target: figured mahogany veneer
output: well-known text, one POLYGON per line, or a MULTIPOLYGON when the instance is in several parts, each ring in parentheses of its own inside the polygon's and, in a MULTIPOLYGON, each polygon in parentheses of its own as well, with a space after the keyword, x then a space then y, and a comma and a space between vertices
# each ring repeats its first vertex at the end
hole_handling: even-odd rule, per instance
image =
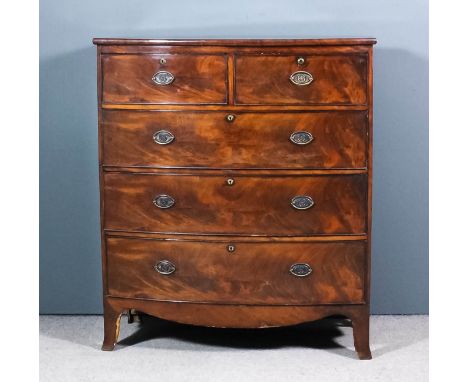
POLYGON ((262 243, 238 242, 234 240, 226 242, 165 241, 150 239, 107 238, 108 255, 107 259, 109 284, 108 289, 109 296, 150 299, 162 301, 183 301, 205 303, 264 305, 296 305, 354 303, 364 303, 364 286, 366 262, 365 241, 308 243, 304 242, 262 243), (292 276, 288 271, 294 263, 306 263, 313 264, 311 277, 302 278, 292 276), (163 275, 154 271, 154 266, 160 261, 166 260, 174 264, 176 268, 173 275, 163 275))
POLYGON ((136 311, 183 323, 220 327, 259 328, 296 324, 333 315, 343 315, 352 320, 355 348, 360 359, 370 359, 369 338, 370 262, 372 186, 372 47, 374 39, 258 40, 156 40, 94 39, 98 52, 99 160, 100 168, 101 219, 104 308, 104 350, 112 350, 117 342, 121 314, 136 311))
POLYGON ((365 104, 367 100, 367 55, 320 55, 316 54, 312 55, 303 54, 299 56, 305 61, 301 66, 297 64, 298 55, 293 56, 261 55, 240 55, 235 57, 235 72, 236 76, 235 87, 236 104, 274 104, 278 105, 299 104, 365 104), (306 71, 312 75, 313 81, 310 86, 296 86, 290 80, 290 75, 297 71, 306 71))
POLYGON ((104 177, 105 218, 104 227, 109 230, 124 230, 156 232, 200 233, 204 234, 269 235, 281 236, 286 235, 305 236, 315 234, 361 234, 366 232, 367 175, 358 175, 290 177, 286 176, 209 176, 106 173, 104 177), (290 205, 293 197, 305 195, 313 199, 314 205, 306 210, 297 210, 290 205), (159 195, 169 195, 176 201, 171 208, 157 208, 152 201, 159 195), (227 184, 230 179, 234 181, 233 185, 227 184))
POLYGON ((292 168, 296 169, 351 168, 365 169, 367 165, 367 143, 368 121, 366 111, 323 112, 301 113, 277 113, 272 112, 254 113, 236 112, 234 122, 227 122, 225 112, 197 112, 147 111, 133 112, 118 110, 103 110, 103 126, 104 164, 110 166, 179 167, 204 168, 292 168), (295 144, 290 140, 291 134, 300 131, 309 132, 313 138, 310 143, 303 145, 295 144), (162 130, 169 131, 175 139, 167 145, 156 144, 153 139, 153 135, 162 130))
POLYGON ((103 81, 103 103, 182 104, 222 104, 227 102, 227 60, 225 55, 175 55, 153 54, 151 55, 107 55, 102 59, 103 81), (170 85, 162 86, 157 86, 153 80, 153 75, 160 71, 170 72, 175 77, 170 85), (162 58, 166 63, 161 63, 162 58))

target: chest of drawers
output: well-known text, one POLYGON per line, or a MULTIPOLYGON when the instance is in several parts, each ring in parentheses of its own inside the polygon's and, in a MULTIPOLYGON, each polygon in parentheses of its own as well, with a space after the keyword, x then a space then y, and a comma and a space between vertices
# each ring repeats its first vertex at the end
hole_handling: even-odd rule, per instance
POLYGON ((216 327, 261 328, 296 324, 335 315, 343 315, 351 320, 356 350, 360 359, 370 359, 369 340, 370 255, 372 170, 372 39, 270 40, 157 40, 93 39, 97 46, 102 262, 104 305, 104 350, 113 350, 118 337, 121 313, 136 311, 183 323, 216 327))

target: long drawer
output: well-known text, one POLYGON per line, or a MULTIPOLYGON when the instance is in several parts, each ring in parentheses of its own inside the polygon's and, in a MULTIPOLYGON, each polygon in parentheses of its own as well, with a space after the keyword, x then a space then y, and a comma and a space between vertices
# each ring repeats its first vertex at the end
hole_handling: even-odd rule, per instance
POLYGON ((205 175, 113 173, 109 172, 104 175, 104 194, 105 200, 104 223, 105 229, 114 230, 216 234, 296 235, 331 234, 361 234, 366 232, 367 178, 366 174, 350 175, 294 176, 239 176, 205 175))
POLYGON ((103 110, 102 118, 104 150, 103 165, 120 166, 226 168, 363 168, 367 167, 367 111, 357 111, 298 113, 252 113, 200 112, 150 112, 103 110))
POLYGON ((291 305, 355 303, 363 303, 366 266, 365 241, 307 243, 303 242, 285 243, 258 243, 240 242, 234 243, 170 241, 146 239, 134 239, 109 237, 107 241, 107 261, 108 295, 120 297, 180 301, 252 304, 284 304, 291 305))

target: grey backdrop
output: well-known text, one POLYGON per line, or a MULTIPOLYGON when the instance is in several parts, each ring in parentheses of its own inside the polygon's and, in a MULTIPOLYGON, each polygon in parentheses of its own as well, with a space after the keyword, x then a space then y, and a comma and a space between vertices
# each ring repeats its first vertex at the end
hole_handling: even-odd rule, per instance
POLYGON ((375 48, 374 197, 372 296, 372 313, 428 313, 428 6, 426 0, 409 1, 405 0, 382 1, 372 0, 305 0, 263 1, 239 0, 233 2, 211 1, 41 0, 40 12, 40 313, 101 313, 101 290, 97 143, 96 66, 95 49, 91 42, 92 37, 184 38, 301 38, 324 37, 376 37, 379 43, 375 48))

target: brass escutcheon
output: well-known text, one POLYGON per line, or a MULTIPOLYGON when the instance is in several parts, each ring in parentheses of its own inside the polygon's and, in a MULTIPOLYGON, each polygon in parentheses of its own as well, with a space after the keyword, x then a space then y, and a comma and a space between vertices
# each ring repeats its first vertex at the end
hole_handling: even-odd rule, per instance
POLYGON ((230 114, 226 116, 226 120, 229 122, 233 122, 235 118, 235 116, 236 115, 230 114))

